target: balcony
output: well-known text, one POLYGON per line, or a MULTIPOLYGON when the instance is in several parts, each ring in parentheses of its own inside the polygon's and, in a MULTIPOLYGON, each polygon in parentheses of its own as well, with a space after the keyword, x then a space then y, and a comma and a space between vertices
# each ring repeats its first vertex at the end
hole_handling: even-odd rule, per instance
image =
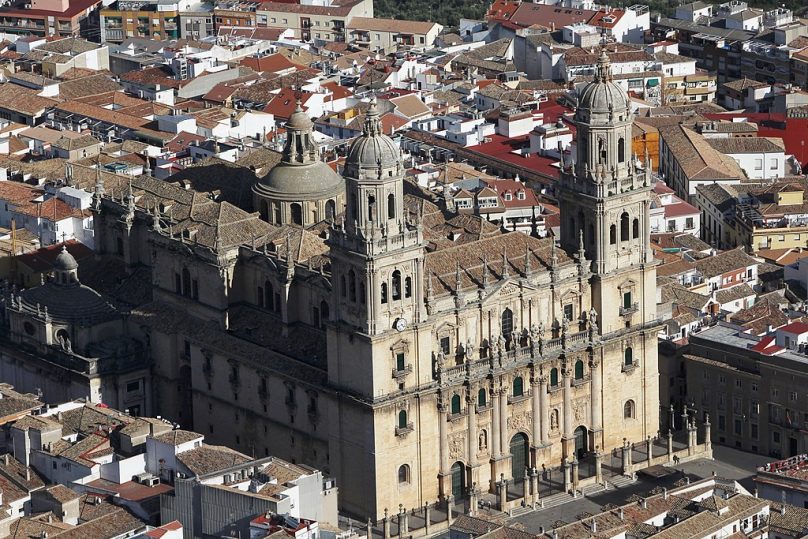
POLYGON ((414 431, 413 423, 409 422, 406 426, 402 427, 396 427, 395 430, 395 434, 397 437, 406 435, 414 431))
POLYGON ((634 303, 628 306, 621 306, 619 309, 619 316, 628 316, 633 314, 639 310, 639 306, 638 302, 634 302, 634 303))
POLYGON ((399 380, 403 378, 412 373, 413 367, 412 369, 412 364, 407 364, 403 369, 393 368, 392 371, 392 378, 399 380))

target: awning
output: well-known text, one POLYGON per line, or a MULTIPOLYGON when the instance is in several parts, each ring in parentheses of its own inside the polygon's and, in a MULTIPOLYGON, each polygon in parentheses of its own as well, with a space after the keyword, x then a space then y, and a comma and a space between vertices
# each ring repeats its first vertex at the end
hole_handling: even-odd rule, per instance
POLYGON ((657 79, 649 79, 646 84, 647 87, 655 87, 659 85, 659 80, 657 79))

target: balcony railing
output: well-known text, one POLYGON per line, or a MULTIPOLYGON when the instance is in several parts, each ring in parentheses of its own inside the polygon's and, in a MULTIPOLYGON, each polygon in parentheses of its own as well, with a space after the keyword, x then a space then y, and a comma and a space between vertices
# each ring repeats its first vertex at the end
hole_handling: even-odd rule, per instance
POLYGON ((398 436, 402 436, 411 432, 413 432, 414 428, 412 422, 408 422, 406 426, 402 427, 396 427, 395 430, 395 435, 398 436))
POLYGON ((392 377, 396 379, 400 379, 406 376, 412 372, 412 364, 407 364, 403 369, 393 368, 392 371, 392 377))
POLYGON ((621 306, 619 310, 620 316, 625 316, 633 314, 639 310, 639 306, 638 302, 634 302, 634 303, 628 306, 621 306))

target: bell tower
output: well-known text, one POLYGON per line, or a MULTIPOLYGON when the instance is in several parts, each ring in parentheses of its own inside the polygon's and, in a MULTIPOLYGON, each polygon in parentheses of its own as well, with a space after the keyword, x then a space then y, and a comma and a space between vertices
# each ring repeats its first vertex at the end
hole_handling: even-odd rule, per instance
POLYGON ((356 327, 358 331, 371 335, 377 335, 391 330, 401 331, 409 324, 421 321, 423 305, 423 241, 421 224, 404 210, 404 168, 398 146, 382 132, 378 108, 374 97, 370 103, 364 119, 363 133, 352 145, 346 160, 343 173, 346 181, 346 212, 343 222, 332 232, 331 243, 339 314, 337 318, 356 327))
POLYGON ((561 244, 569 252, 576 252, 582 240, 587 259, 592 261, 593 274, 604 274, 634 265, 650 262, 652 258, 649 242, 650 226, 649 220, 650 192, 652 185, 650 174, 631 153, 633 116, 628 95, 620 86, 613 82, 609 57, 604 48, 597 62, 594 79, 582 90, 574 118, 577 134, 576 160, 573 164, 562 163, 560 205, 562 219, 561 228, 561 244))

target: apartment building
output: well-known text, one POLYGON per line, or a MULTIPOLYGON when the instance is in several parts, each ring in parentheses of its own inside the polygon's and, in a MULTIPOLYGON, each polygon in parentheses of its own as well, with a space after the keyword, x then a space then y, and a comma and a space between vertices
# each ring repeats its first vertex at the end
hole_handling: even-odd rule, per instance
MULTIPOLYGON (((388 53, 397 51, 400 47, 421 48, 431 47, 444 26, 431 22, 385 19, 366 17, 353 17, 347 25, 348 36, 347 41, 358 45, 366 46, 369 50, 388 53)), ((319 37, 315 34, 315 39, 319 37)))
POLYGON ((777 182, 749 191, 746 203, 736 205, 735 215, 736 233, 740 242, 747 246, 754 252, 764 249, 782 249, 808 246, 808 205, 805 200, 806 183, 797 179, 777 182))
POLYGON ((316 3, 311 2, 291 3, 280 1, 262 3, 256 11, 257 25, 271 28, 290 29, 294 30, 294 37, 307 41, 319 39, 323 41, 346 41, 346 28, 349 22, 355 17, 373 18, 373 0, 331 0, 323 3, 316 3))
POLYGON ((9 3, 3 7, 0 13, 0 32, 16 34, 39 36, 59 36, 63 37, 85 35, 89 37, 93 32, 92 16, 102 4, 101 0, 19 0, 9 3))
POLYGON ((102 42, 121 42, 127 38, 137 37, 151 39, 158 41, 179 38, 179 12, 184 8, 190 9, 190 0, 180 0, 176 2, 165 3, 157 0, 118 0, 106 8, 101 10, 100 19, 102 42))
POLYGON ((717 85, 715 75, 704 73, 697 73, 693 74, 676 76, 666 76, 664 79, 664 102, 667 104, 696 103, 713 102, 715 100, 717 85))
POLYGON ((713 423, 712 442, 773 457, 791 457, 806 452, 808 441, 805 430, 808 425, 808 397, 804 389, 808 383, 806 345, 808 341, 808 323, 793 322, 759 337, 743 331, 727 323, 721 323, 689 335, 689 346, 660 362, 662 380, 671 377, 670 385, 684 384, 687 402, 690 409, 703 418, 708 413, 713 423))

